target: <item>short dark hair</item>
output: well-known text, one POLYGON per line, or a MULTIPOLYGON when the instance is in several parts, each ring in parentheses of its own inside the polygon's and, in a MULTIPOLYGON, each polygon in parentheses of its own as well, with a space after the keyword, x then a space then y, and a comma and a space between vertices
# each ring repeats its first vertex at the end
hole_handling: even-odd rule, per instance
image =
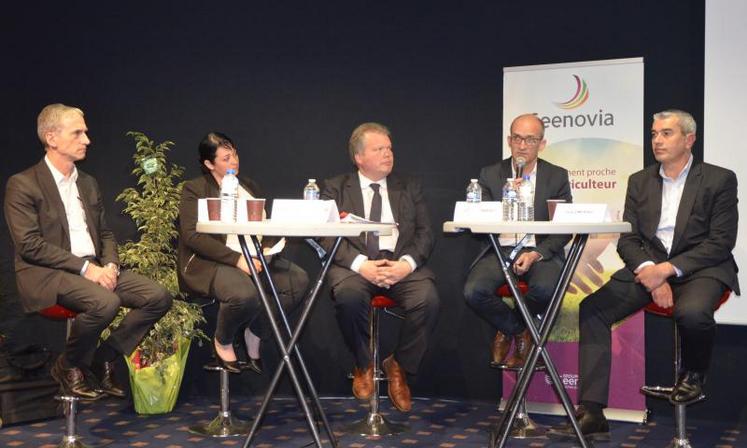
POLYGON ((198 150, 200 167, 203 172, 208 175, 209 171, 203 162, 207 160, 214 164, 216 156, 217 148, 222 147, 236 150, 236 146, 230 137, 220 132, 213 131, 204 136, 199 145, 198 150))

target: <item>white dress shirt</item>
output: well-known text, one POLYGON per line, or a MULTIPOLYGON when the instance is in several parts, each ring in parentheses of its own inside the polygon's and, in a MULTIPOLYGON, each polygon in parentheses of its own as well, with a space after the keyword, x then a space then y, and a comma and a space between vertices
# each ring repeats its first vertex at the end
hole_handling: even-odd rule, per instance
MULTIPOLYGON (((674 178, 670 178, 665 174, 663 166, 660 166, 659 174, 662 178, 662 187, 661 214, 655 235, 663 244, 668 254, 671 252, 677 215, 682 196, 687 178, 693 162, 693 156, 691 154, 686 165, 680 173, 674 178)), ((682 276, 682 271, 673 264, 677 277, 682 276)), ((641 264, 639 268, 649 265, 653 265, 654 261, 648 261, 641 264)))
MULTIPOLYGON (((96 256, 95 247, 90 234, 86 221, 86 217, 77 186, 78 172, 75 166, 69 177, 65 177, 51 162, 46 155, 44 159, 51 172, 65 209, 66 218, 68 224, 71 252, 78 257, 87 257, 96 256)), ((85 271, 89 262, 86 262, 81 270, 81 276, 85 271)))
MULTIPOLYGON (((362 191, 365 218, 369 219, 374 192, 369 184, 376 183, 380 185, 379 191, 382 199, 382 207, 381 222, 394 222, 394 219, 389 198, 386 178, 376 181, 369 179, 359 171, 358 173, 361 191, 362 191)), ((399 232, 396 226, 392 231, 391 235, 379 235, 379 250, 384 250, 394 252, 397 244, 399 232)), ((359 272, 361 264, 369 259, 366 255, 361 254, 356 257, 351 266, 351 271, 359 272)), ((405 254, 399 259, 407 262, 410 266, 413 272, 418 266, 412 256, 405 254)))

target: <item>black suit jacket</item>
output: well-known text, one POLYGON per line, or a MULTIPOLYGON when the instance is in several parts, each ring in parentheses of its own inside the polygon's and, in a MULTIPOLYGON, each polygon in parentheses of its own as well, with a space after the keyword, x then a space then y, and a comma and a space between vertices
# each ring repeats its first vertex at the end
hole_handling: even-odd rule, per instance
MULTIPOLYGON (((210 234, 200 233, 195 230, 198 218, 198 198, 220 197, 220 188, 214 177, 208 173, 197 178, 192 179, 184 183, 179 209, 179 236, 177 260, 179 285, 181 290, 200 296, 208 296, 218 263, 235 266, 242 255, 226 246, 226 234, 210 234)), ((240 177, 239 181, 242 187, 254 197, 262 197, 260 189, 254 181, 245 177, 240 177)))
MULTIPOLYGON (((563 199, 567 202, 572 202, 572 198, 567 169, 537 158, 536 181, 534 203, 534 215, 536 221, 547 221, 549 216, 546 199, 563 199)), ((480 173, 479 182, 483 189, 483 200, 492 201, 500 201, 502 197, 502 190, 507 178, 514 178, 510 157, 500 162, 483 168, 480 173)), ((570 241, 571 235, 536 235, 536 249, 546 260, 554 256, 564 256, 563 248, 570 241)))
POLYGON ((661 217, 662 179, 659 173, 659 164, 652 165, 630 176, 627 189, 624 214, 624 220, 632 224, 632 232, 621 235, 616 249, 626 265, 612 276, 623 281, 633 281, 635 276, 633 272, 641 263, 649 260, 658 263, 667 260, 683 272, 683 277, 671 277, 670 282, 681 282, 700 277, 716 278, 739 295, 739 288, 737 276, 738 269, 731 252, 736 244, 738 221, 737 198, 737 179, 735 173, 727 169, 705 163, 693 162, 686 180, 676 219, 673 243, 669 254, 655 234, 661 217))
MULTIPOLYGON (((33 312, 56 304, 60 280, 64 272, 79 275, 85 261, 71 252, 69 229, 64 206, 50 169, 42 158, 39 163, 20 173, 13 175, 7 182, 4 207, 6 221, 15 247, 15 264, 16 280, 23 308, 27 312, 33 312)), ((106 223, 99 187, 95 179, 78 169, 77 187, 85 215, 87 227, 95 248, 97 260, 102 265, 112 262, 119 265, 116 240, 106 223)))
MULTIPOLYGON (((398 224, 399 235, 394 252, 395 259, 409 254, 419 267, 405 279, 434 278, 434 274, 425 265, 434 246, 434 238, 420 182, 391 173, 387 178, 388 197, 394 219, 398 224)), ((321 198, 335 200, 339 210, 348 212, 364 217, 364 209, 363 196, 357 171, 341 175, 324 181, 321 198)), ((351 238, 343 238, 328 276, 332 287, 351 275, 358 275, 349 268, 357 256, 366 253, 365 236, 351 238)), ((322 243, 328 250, 333 240, 325 239, 322 243)))

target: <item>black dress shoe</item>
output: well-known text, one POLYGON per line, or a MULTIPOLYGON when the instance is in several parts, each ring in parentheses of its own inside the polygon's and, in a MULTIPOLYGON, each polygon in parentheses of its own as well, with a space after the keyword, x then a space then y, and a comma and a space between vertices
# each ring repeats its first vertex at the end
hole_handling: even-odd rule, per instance
POLYGON ((102 393, 118 398, 125 398, 126 394, 124 388, 117 384, 114 374, 114 362, 104 362, 97 371, 98 386, 95 391, 102 393))
MULTIPOLYGON (((582 406, 576 412, 576 416, 583 436, 588 440, 604 442, 610 440, 609 425, 607 420, 602 413, 597 413, 587 412, 582 406)), ((554 437, 562 439, 577 439, 577 435, 572 426, 569 422, 559 427, 550 429, 547 433, 548 437, 554 437)))
POLYGON ((255 359, 249 357, 248 361, 238 361, 239 368, 243 371, 248 370, 256 373, 261 375, 263 371, 263 364, 261 358, 255 359))
POLYGON ((687 371, 681 375, 669 399, 670 402, 675 405, 689 405, 701 401, 705 399, 705 395, 703 392, 703 386, 705 382, 705 374, 692 371, 687 371))
POLYGON ((219 366, 225 370, 230 373, 238 374, 242 372, 240 368, 237 360, 231 361, 227 361, 222 359, 217 352, 215 347, 215 343, 213 341, 212 348, 214 357, 218 366, 219 366))
POLYGON ((82 370, 76 367, 65 367, 63 359, 61 355, 54 364, 50 372, 53 378, 60 384, 63 394, 75 396, 82 400, 91 401, 101 398, 103 395, 90 387, 86 380, 82 370))

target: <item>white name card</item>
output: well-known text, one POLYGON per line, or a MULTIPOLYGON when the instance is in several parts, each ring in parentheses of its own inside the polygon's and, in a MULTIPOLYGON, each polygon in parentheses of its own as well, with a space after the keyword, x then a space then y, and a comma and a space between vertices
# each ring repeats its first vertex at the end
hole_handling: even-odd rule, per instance
POLYGON ((499 201, 489 201, 474 203, 463 201, 458 201, 455 205, 453 222, 498 222, 502 221, 502 203, 499 201))
POLYGON ((334 200, 313 200, 291 199, 274 199, 271 214, 271 220, 277 222, 294 223, 292 222, 313 223, 339 222, 339 213, 336 204, 334 200))
POLYGON ((605 222, 607 215, 607 204, 597 203, 559 203, 556 207, 553 222, 576 223, 588 223, 605 222))

